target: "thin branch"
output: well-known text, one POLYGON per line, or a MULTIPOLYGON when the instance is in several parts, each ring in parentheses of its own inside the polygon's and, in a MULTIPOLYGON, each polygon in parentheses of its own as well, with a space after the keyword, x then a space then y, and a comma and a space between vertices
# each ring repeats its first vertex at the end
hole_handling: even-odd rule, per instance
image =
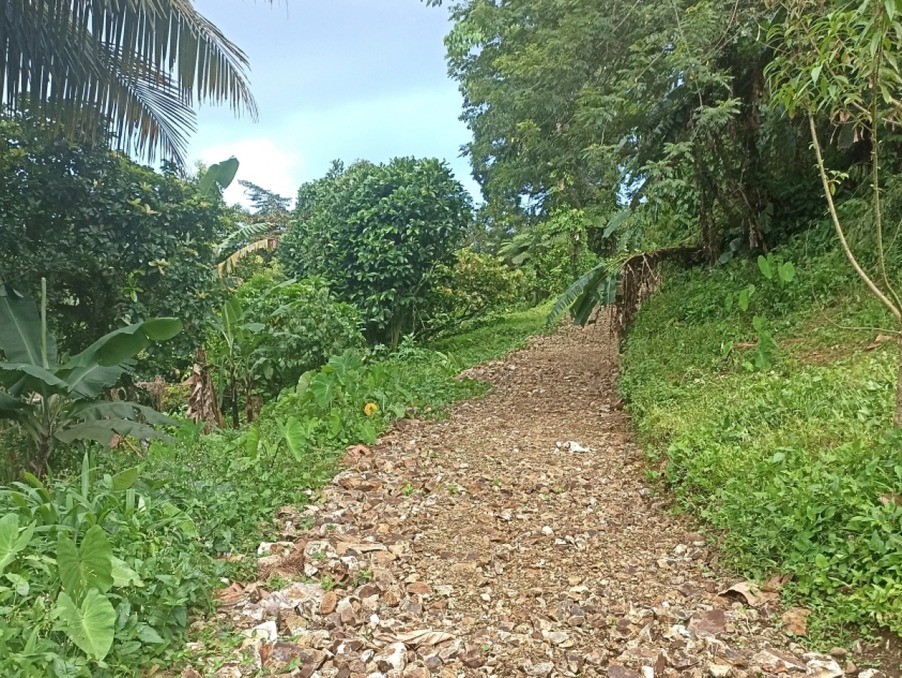
POLYGON ((890 311, 898 323, 902 326, 902 311, 879 288, 863 269, 858 262, 847 241, 837 212, 830 188, 830 183, 826 173, 822 151, 819 141, 813 115, 809 115, 809 125, 813 144, 816 155, 818 168, 832 221, 843 250, 853 268, 869 289, 890 311))

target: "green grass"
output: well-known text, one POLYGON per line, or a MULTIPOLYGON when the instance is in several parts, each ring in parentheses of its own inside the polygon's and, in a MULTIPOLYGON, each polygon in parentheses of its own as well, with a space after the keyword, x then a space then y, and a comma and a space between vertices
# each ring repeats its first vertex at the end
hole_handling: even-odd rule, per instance
POLYGON ((547 302, 531 309, 490 316, 472 321, 460 331, 449 336, 440 338, 430 343, 429 348, 452 355, 463 365, 468 367, 497 358, 523 345, 525 338, 546 331, 546 319, 553 303, 547 302))
POLYGON ((788 597, 817 611, 816 621, 834 633, 843 626, 885 626, 902 633, 902 504, 892 496, 902 494, 902 436, 891 427, 898 355, 894 341, 866 350, 882 327, 893 327, 887 313, 862 289, 837 251, 810 248, 800 239, 776 255, 795 264, 796 278, 786 285, 764 279, 755 262, 737 262, 712 268, 670 272, 662 289, 643 308, 626 341, 621 388, 650 457, 661 462, 666 479, 686 509, 703 518, 715 532, 731 565, 751 577, 765 577, 776 572, 793 575, 788 597), (777 346, 763 363, 755 363, 760 337, 752 322, 757 315, 777 346), (750 283, 757 287, 745 312, 727 301, 750 283))

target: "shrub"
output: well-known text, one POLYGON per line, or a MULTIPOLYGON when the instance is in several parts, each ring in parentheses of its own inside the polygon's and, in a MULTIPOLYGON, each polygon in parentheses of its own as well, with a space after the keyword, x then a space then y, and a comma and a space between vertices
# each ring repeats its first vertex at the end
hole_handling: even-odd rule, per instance
POLYGON ((188 626, 188 608, 210 603, 209 579, 215 570, 213 560, 201 551, 197 530, 192 520, 175 506, 134 488, 140 470, 136 468, 98 478, 85 456, 80 476, 69 482, 41 482, 31 476, 0 491, 0 541, 5 549, 0 554, 0 571, 5 575, 0 586, 0 671, 3 675, 112 676, 133 674, 136 666, 161 656, 188 626))
POLYGON ((347 168, 337 162, 325 178, 303 185, 299 191, 294 223, 281 240, 277 255, 287 274, 299 277, 314 275, 325 279, 338 298, 353 304, 360 312, 368 341, 397 346, 401 336, 413 329, 417 315, 426 311, 435 265, 449 262, 472 216, 470 198, 445 164, 435 159, 395 158, 385 165, 360 161, 347 168))
MULTIPOLYGON (((357 312, 351 305, 336 301, 323 280, 312 278, 301 280, 280 280, 278 274, 254 274, 247 282, 238 287, 234 294, 244 311, 243 323, 260 328, 251 337, 248 349, 259 384, 267 394, 276 395, 281 389, 295 384, 303 372, 324 365, 330 357, 351 348, 363 347, 363 338, 359 329, 357 312)), ((221 364, 222 342, 213 342, 207 356, 213 364, 221 364)))
POLYGON ((598 256, 590 250, 587 218, 581 210, 558 211, 541 223, 526 228, 501 248, 500 252, 513 263, 521 267, 525 276, 527 293, 533 304, 560 294, 566 290, 568 286, 598 263, 598 256))
POLYGON ((524 293, 525 277, 521 270, 506 265, 502 258, 465 248, 457 251, 454 266, 442 265, 437 268, 435 275, 438 282, 434 288, 431 308, 425 329, 440 329, 453 326, 463 321, 491 311, 510 309, 525 301, 524 293))

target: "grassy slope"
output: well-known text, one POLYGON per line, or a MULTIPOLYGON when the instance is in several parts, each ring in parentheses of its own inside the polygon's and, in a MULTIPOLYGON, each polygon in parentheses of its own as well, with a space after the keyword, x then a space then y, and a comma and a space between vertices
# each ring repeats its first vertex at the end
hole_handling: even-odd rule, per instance
POLYGON ((744 573, 760 577, 777 572, 793 574, 790 594, 818 612, 816 618, 833 626, 844 624, 884 625, 902 633, 902 500, 891 497, 902 494, 902 436, 890 429, 898 355, 893 341, 873 345, 881 327, 892 327, 888 316, 853 277, 838 252, 799 239, 776 256, 795 263, 797 277, 786 285, 764 279, 755 262, 735 262, 730 265, 669 274, 663 287, 643 309, 626 342, 621 386, 641 436, 653 458, 661 458, 663 474, 687 509, 705 518, 721 539, 725 555, 744 573), (751 322, 757 314, 778 343, 769 367, 753 367, 757 336, 751 322), (746 312, 729 303, 750 283, 757 287, 746 312))

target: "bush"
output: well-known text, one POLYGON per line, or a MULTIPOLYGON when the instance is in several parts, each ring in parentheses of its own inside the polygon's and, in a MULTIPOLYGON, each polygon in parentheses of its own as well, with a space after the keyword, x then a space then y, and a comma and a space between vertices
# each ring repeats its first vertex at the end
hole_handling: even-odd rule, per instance
MULTIPOLYGON (((280 280, 278 275, 257 273, 233 293, 245 310, 244 323, 258 323, 263 328, 254 335, 251 352, 265 392, 276 396, 283 388, 295 385, 302 373, 325 364, 330 357, 351 348, 361 348, 364 342, 359 327, 358 313, 351 305, 336 301, 328 288, 322 280, 311 278, 303 280, 280 280)), ((207 357, 217 365, 216 343, 207 357)))
POLYGON ((525 276, 521 270, 506 265, 502 258, 465 248, 457 251, 454 266, 442 265, 437 268, 435 275, 437 283, 434 289, 430 313, 425 329, 430 330, 452 327, 463 321, 491 311, 508 310, 524 302, 525 276))
POLYGON ((140 471, 136 468, 98 478, 85 456, 80 477, 45 484, 30 476, 27 483, 15 483, 0 491, 0 544, 0 572, 5 573, 0 589, 0 674, 28 676, 112 676, 133 674, 136 666, 162 656, 181 636, 188 623, 189 608, 210 603, 210 578, 216 570, 213 560, 203 553, 194 521, 172 504, 133 488, 140 471), (82 626, 82 616, 88 614, 92 618, 82 626))
POLYGON ((472 216, 470 198, 445 164, 435 159, 396 158, 384 165, 360 161, 346 168, 337 162, 325 178, 306 184, 299 190, 294 222, 282 239, 276 256, 288 274, 299 277, 318 276, 324 278, 339 299, 351 303, 359 310, 367 339, 372 343, 386 343, 396 348, 402 335, 413 331, 418 316, 427 311, 434 267, 450 260, 472 216))

